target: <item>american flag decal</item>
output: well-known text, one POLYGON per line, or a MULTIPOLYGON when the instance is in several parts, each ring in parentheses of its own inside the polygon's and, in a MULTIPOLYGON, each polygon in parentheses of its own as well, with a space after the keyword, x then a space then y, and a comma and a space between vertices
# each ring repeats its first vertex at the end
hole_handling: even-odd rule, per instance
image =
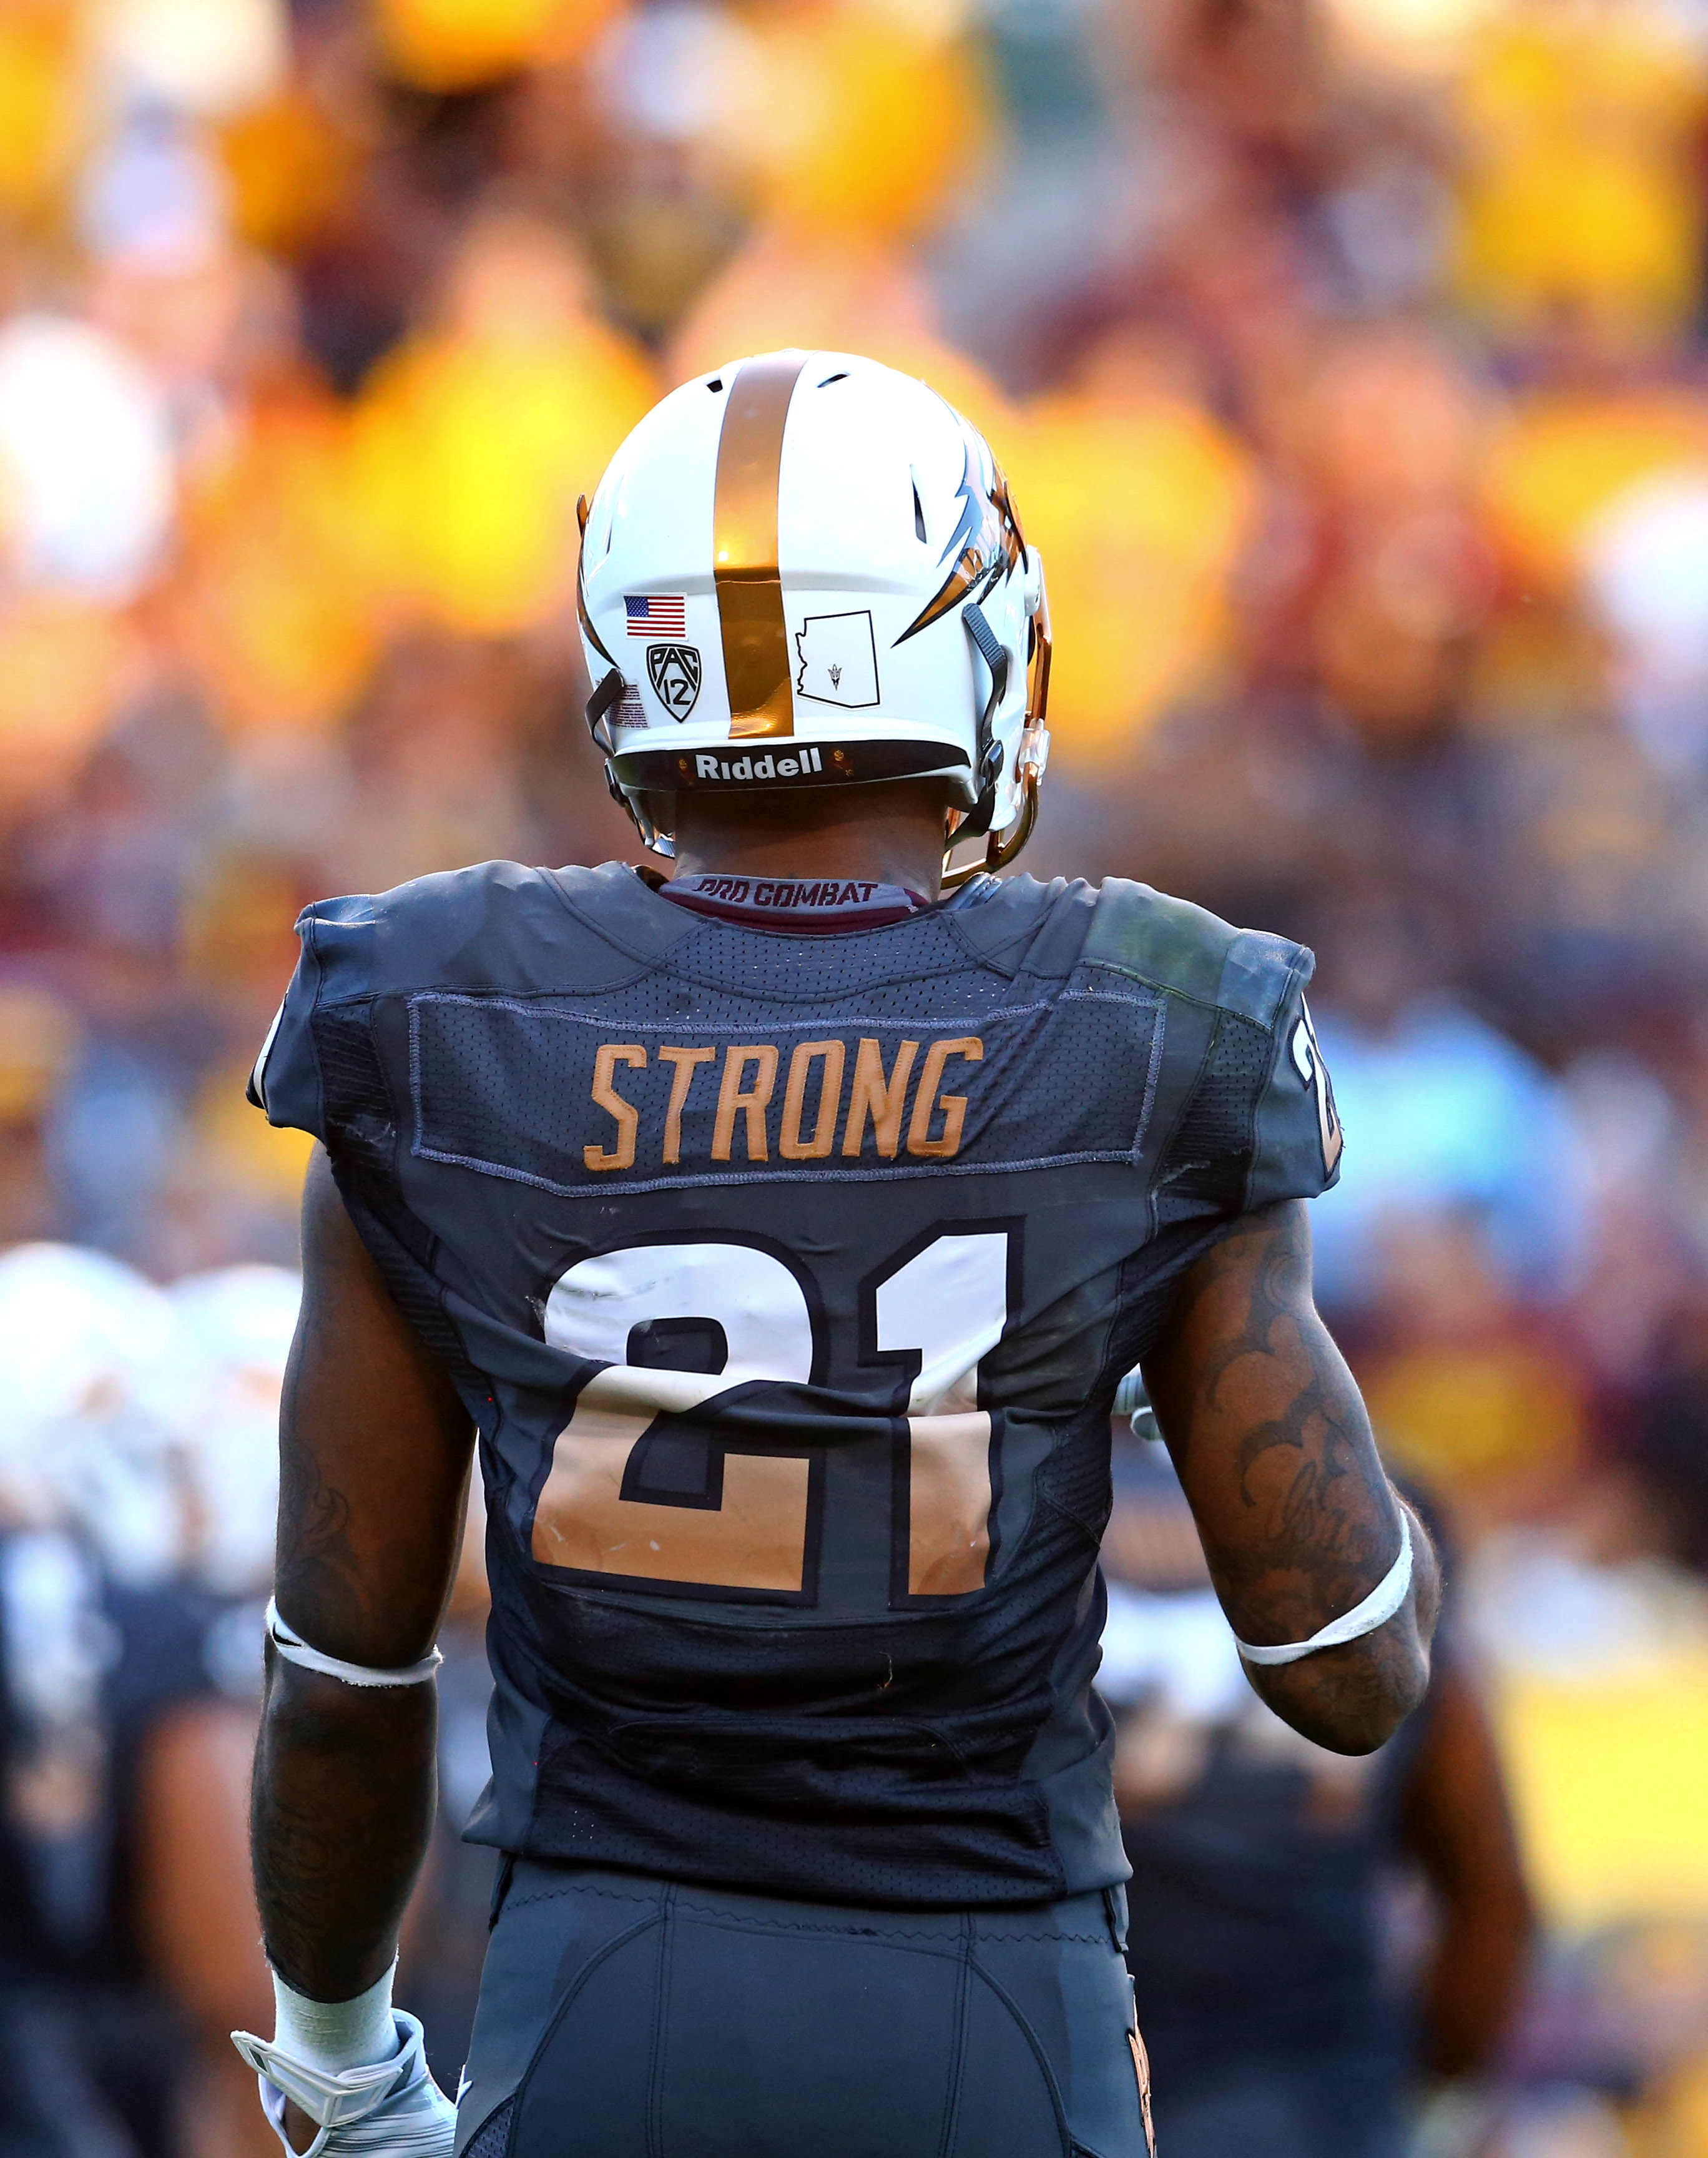
POLYGON ((684 596, 625 596, 627 628, 629 637, 680 638, 685 637, 685 600, 684 596))

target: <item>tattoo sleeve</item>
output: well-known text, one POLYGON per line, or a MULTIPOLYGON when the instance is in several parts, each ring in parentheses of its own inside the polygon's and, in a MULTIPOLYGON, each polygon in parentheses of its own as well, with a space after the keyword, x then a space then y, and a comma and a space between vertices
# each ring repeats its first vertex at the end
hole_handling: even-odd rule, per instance
MULTIPOLYGON (((1293 1201, 1243 1218, 1188 1271, 1169 1329, 1145 1366, 1151 1397, 1198 1525, 1214 1582, 1236 1635, 1256 1644, 1303 1640, 1355 1605, 1380 1581, 1399 1553, 1401 1502, 1381 1468, 1357 1384, 1313 1307, 1308 1228, 1303 1205, 1293 1201)), ((1363 1639, 1278 1667, 1247 1667, 1251 1684, 1287 1721, 1334 1751, 1363 1752, 1380 1742, 1422 1695, 1438 1585, 1427 1533, 1413 1516, 1413 1593, 1393 1619, 1363 1639)))

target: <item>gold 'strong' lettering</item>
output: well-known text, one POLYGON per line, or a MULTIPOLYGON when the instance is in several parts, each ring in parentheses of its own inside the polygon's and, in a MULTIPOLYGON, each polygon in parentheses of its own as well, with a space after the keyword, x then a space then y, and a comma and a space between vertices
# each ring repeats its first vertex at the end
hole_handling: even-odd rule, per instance
POLYGON ((584 1164, 589 1171, 603 1172, 630 1168, 635 1160, 638 1120, 638 1111, 615 1091, 614 1075, 617 1064, 644 1067, 648 1052, 641 1045, 604 1043, 598 1048, 591 1091, 593 1102, 615 1118, 617 1129, 617 1144, 609 1149, 590 1144, 583 1149, 584 1164))
MULTIPOLYGON (((790 1056, 775 1129, 777 1154, 786 1161, 823 1159, 839 1149, 844 1159, 859 1159, 869 1132, 877 1156, 893 1160, 900 1150, 905 1118, 906 1154, 917 1158, 952 1159, 963 1143, 968 1097, 942 1092, 952 1058, 977 1064, 985 1055, 982 1038, 967 1036, 932 1041, 920 1065, 911 1118, 906 1116, 907 1099, 921 1043, 908 1039, 899 1043, 887 1072, 880 1042, 863 1037, 854 1049, 849 1080, 849 1044, 834 1038, 798 1043, 790 1056)), ((710 1155, 715 1163, 769 1161, 782 1051, 772 1043, 732 1045, 723 1051, 710 1155)), ((641 1144, 641 1109, 617 1090, 618 1067, 647 1068, 649 1052, 638 1043, 602 1043, 596 1051, 591 1100, 616 1126, 611 1144, 586 1144, 582 1158, 588 1171, 601 1174, 633 1168, 641 1144)), ((672 1066, 672 1082, 656 1158, 668 1166, 682 1161, 683 1118, 701 1067, 719 1062, 715 1047, 663 1045, 656 1051, 659 1063, 672 1066)))

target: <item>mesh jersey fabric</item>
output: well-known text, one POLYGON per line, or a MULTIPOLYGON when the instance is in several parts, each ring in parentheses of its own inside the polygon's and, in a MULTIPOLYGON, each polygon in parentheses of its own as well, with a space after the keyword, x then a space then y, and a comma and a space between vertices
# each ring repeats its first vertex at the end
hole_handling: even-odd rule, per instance
POLYGON ((1092 1690, 1103 1607, 1096 1555, 1107 1508, 1112 1389, 1155 1339, 1181 1269, 1241 1211, 1332 1182, 1339 1139, 1320 1062, 1303 1050, 1309 953, 1133 885, 995 880, 888 927, 809 937, 708 920, 663 901, 624 865, 548 871, 498 862, 305 911, 302 958, 254 1083, 267 1115, 325 1141, 348 1207, 401 1307, 451 1372, 478 1427, 488 1494, 494 1776, 470 1834, 513 1851, 813 1898, 922 1907, 1028 1901, 1107 1886, 1126 1876, 1110 1789, 1110 1722, 1092 1690))

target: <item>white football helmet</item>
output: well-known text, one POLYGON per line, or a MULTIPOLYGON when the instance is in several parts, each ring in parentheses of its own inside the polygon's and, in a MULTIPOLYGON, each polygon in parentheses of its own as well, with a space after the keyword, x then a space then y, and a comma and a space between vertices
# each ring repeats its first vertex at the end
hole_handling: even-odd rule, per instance
POLYGON ((611 785, 650 845, 668 854, 675 795, 944 777, 961 815, 957 839, 990 834, 987 866, 1012 860, 1030 832, 1045 756, 1050 638, 1041 563, 1024 543, 1003 474, 982 436, 923 383, 853 354, 792 350, 742 359, 677 389, 641 421, 617 452, 590 506, 584 501, 576 600, 592 692, 587 715, 611 785))
POLYGON ((301 1278, 281 1267, 241 1263, 184 1278, 167 1293, 184 1337, 199 1354, 204 1371, 204 1395, 183 1453, 183 1471, 194 1505, 195 1532, 188 1562, 199 1585, 225 1595, 265 1594, 271 1581, 277 1505, 279 1407, 282 1386, 301 1300, 301 1278))
POLYGON ((170 1299, 131 1267, 106 1254, 63 1244, 18 1245, 0 1255, 0 1367, 7 1375, 0 1400, 0 1518, 76 1528, 93 1542, 118 1577, 131 1585, 150 1585, 170 1576, 183 1564, 187 1531, 183 1451, 206 1400, 203 1360, 183 1336, 170 1299))

